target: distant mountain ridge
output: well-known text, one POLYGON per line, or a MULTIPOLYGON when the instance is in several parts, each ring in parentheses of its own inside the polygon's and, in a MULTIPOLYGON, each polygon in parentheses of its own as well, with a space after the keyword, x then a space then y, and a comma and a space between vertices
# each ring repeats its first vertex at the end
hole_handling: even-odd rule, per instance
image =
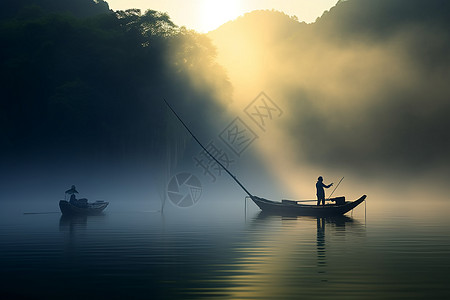
POLYGON ((225 24, 208 34, 217 48, 219 61, 226 69, 235 89, 235 101, 249 101, 261 90, 268 91, 274 97, 286 101, 282 104, 290 113, 293 119, 285 120, 284 129, 296 144, 296 152, 314 164, 323 164, 356 169, 363 165, 419 169, 427 165, 440 165, 441 159, 450 164, 450 132, 444 128, 450 128, 450 120, 447 116, 450 112, 450 88, 442 79, 450 77, 450 2, 442 0, 423 1, 379 0, 349 0, 340 2, 311 24, 300 23, 288 15, 274 11, 254 11, 225 24))
POLYGON ((274 10, 255 10, 226 23, 207 34, 212 38, 232 32, 236 33, 252 31, 254 33, 264 30, 279 34, 292 34, 294 30, 306 29, 309 25, 320 33, 326 30, 343 33, 347 35, 358 34, 374 34, 378 35, 392 33, 400 27, 417 24, 426 24, 450 28, 450 2, 443 0, 420 1, 416 0, 406 2, 401 0, 380 0, 376 1, 364 0, 348 0, 340 1, 328 11, 324 12, 314 23, 309 24, 298 21, 297 17, 288 15, 283 12, 274 10))

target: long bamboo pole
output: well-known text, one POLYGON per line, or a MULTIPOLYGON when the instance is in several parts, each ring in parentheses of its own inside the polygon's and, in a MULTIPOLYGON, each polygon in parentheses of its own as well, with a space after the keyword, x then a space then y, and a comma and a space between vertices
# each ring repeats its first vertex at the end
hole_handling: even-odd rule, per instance
POLYGON ((187 126, 179 116, 168 102, 164 99, 163 99, 166 104, 169 108, 174 114, 181 123, 194 139, 208 155, 209 155, 226 171, 241 188, 253 199, 253 196, 231 172, 218 160, 208 151, 187 126))

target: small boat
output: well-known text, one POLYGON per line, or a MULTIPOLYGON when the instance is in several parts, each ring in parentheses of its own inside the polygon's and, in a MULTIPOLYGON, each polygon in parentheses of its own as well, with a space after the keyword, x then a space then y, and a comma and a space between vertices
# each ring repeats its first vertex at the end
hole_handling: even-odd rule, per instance
MULTIPOLYGON (((356 207, 366 199, 366 195, 364 195, 354 201, 345 201, 345 197, 339 197, 328 199, 331 201, 335 201, 335 204, 315 205, 301 204, 301 201, 287 200, 283 200, 280 202, 269 200, 255 196, 250 197, 257 206, 264 212, 280 214, 284 214, 308 216, 316 216, 321 217, 343 215, 356 207)), ((317 200, 308 200, 312 202, 317 200)))
POLYGON ((68 201, 64 200, 60 200, 59 202, 59 206, 61 211, 63 215, 94 215, 99 214, 108 206, 109 202, 102 201, 98 201, 91 203, 87 202, 80 204, 72 204, 68 201))

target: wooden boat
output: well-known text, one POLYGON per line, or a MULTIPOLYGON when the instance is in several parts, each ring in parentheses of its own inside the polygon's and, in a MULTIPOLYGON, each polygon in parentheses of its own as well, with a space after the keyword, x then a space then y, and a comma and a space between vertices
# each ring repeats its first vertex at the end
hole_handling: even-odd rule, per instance
POLYGON ((164 98, 164 102, 194 139, 207 154, 221 167, 229 174, 232 178, 245 192, 262 211, 280 213, 293 215, 316 216, 321 217, 343 215, 357 206, 366 199, 366 195, 361 196, 360 198, 354 201, 345 201, 345 197, 340 197, 329 199, 335 201, 335 204, 327 204, 323 206, 300 204, 300 201, 284 200, 281 202, 277 202, 252 195, 234 175, 213 155, 208 151, 184 122, 168 102, 164 98))
POLYGON ((366 195, 364 195, 354 201, 340 201, 343 197, 332 198, 328 200, 336 201, 336 204, 316 205, 301 204, 301 201, 283 200, 280 202, 269 200, 255 196, 250 197, 253 201, 262 211, 271 213, 295 215, 312 216, 317 216, 321 217, 330 216, 343 215, 356 207, 366 199, 366 195))
POLYGON ((60 200, 59 202, 59 206, 61 211, 63 215, 92 215, 99 214, 108 206, 109 202, 102 201, 98 201, 91 203, 86 202, 82 205, 76 205, 72 204, 68 201, 64 200, 60 200))

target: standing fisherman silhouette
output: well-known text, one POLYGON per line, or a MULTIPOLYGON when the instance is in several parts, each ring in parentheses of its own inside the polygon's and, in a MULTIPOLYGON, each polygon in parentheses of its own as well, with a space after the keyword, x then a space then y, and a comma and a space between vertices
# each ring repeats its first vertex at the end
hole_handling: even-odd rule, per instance
POLYGON ((326 186, 323 182, 323 177, 319 175, 318 180, 316 183, 316 189, 317 201, 317 205, 320 205, 321 200, 322 201, 322 205, 325 205, 325 193, 324 188, 328 188, 332 186, 334 184, 332 183, 326 186))

